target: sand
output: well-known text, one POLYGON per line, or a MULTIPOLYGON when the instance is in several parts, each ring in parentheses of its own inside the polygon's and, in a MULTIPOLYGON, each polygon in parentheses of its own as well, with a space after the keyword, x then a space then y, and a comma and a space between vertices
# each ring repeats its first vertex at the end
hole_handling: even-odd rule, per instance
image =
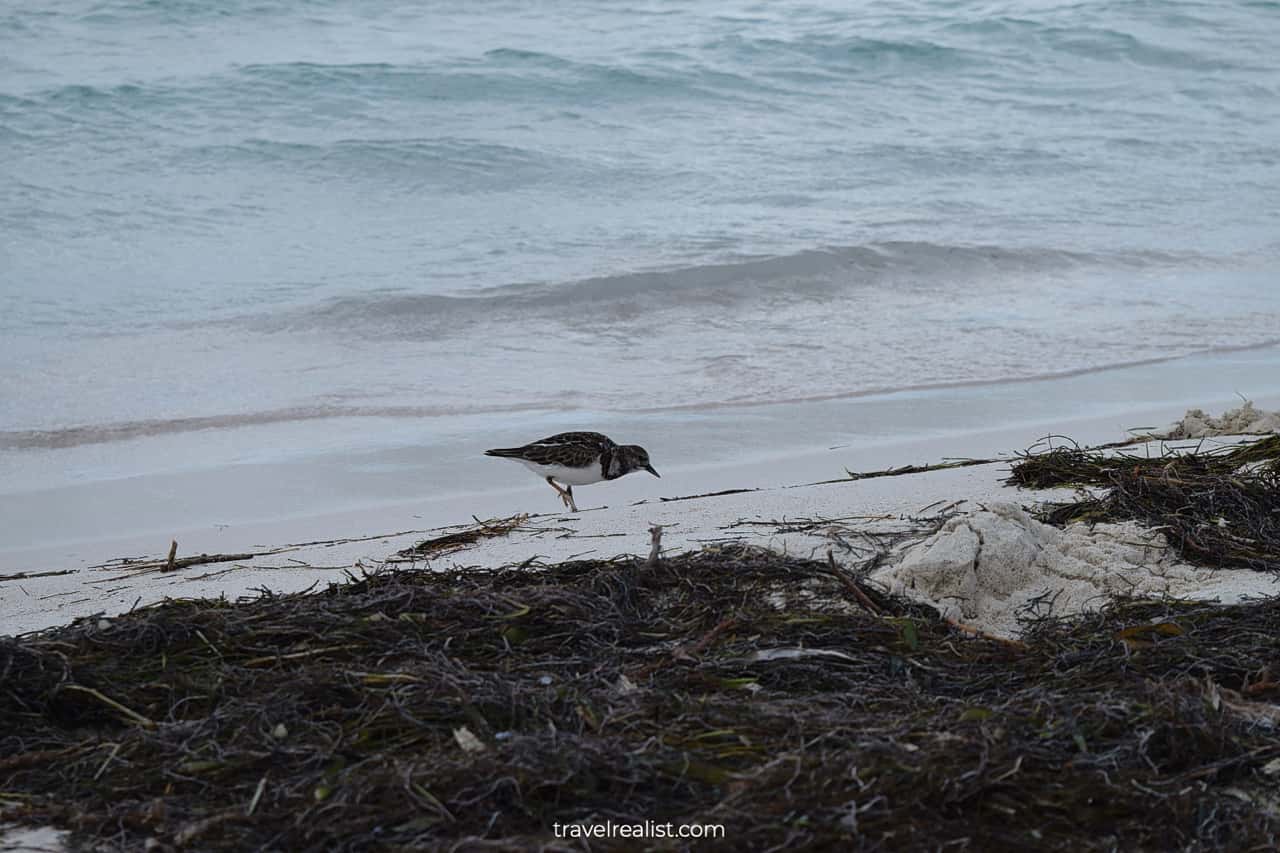
MULTIPOLYGON (((632 478, 638 487, 668 489, 667 494, 601 507, 593 499, 627 494, 609 484, 579 490, 580 513, 547 512, 556 498, 549 488, 530 489, 491 502, 481 517, 493 518, 535 509, 510 532, 416 560, 395 556, 421 541, 474 527, 464 501, 452 503, 459 524, 424 526, 412 507, 308 520, 309 528, 262 527, 180 537, 179 560, 205 551, 240 556, 160 572, 168 542, 126 541, 80 546, 74 559, 58 560, 55 554, 0 574, 0 634, 22 634, 87 616, 105 618, 167 598, 246 596, 264 588, 280 592, 300 591, 370 572, 407 567, 485 566, 649 553, 651 526, 662 526, 662 547, 669 552, 735 542, 835 560, 855 568, 870 555, 867 535, 894 540, 891 557, 872 579, 883 587, 934 603, 952 618, 991 634, 1016 636, 1020 614, 1061 615, 1099 606, 1116 593, 1233 601, 1280 592, 1270 577, 1252 572, 1198 569, 1178 563, 1160 537, 1127 524, 1057 530, 1030 519, 1025 510, 1039 501, 1069 498, 1069 490, 1027 491, 1004 486, 1007 461, 908 475, 817 483, 816 476, 845 477, 838 452, 825 451, 659 480, 632 478), (938 530, 940 510, 953 517, 938 530)), ((1029 446, 1040 433, 1003 428, 966 437, 966 451, 1029 446)), ((951 455, 944 441, 910 443, 881 454, 887 465, 935 461, 951 455)), ((1062 430, 1090 442, 1124 437, 1113 419, 1067 424, 1062 430)), ((1147 452, 1162 452, 1170 445, 1153 444, 1147 452)))
POLYGON ((939 532, 905 550, 896 561, 871 576, 890 591, 939 607, 944 616, 996 636, 1017 637, 1022 619, 1074 614, 1094 609, 1117 596, 1214 600, 1226 604, 1280 593, 1275 576, 1248 570, 1212 570, 1180 562, 1162 534, 1133 523, 1087 525, 1075 522, 1062 530, 1036 521, 1017 503, 1002 501, 970 509, 947 521, 939 532))
MULTIPOLYGON (((634 505, 588 508, 588 495, 597 494, 584 488, 577 499, 584 512, 531 514, 514 532, 427 560, 387 564, 388 558, 422 540, 467 528, 468 524, 365 533, 355 526, 352 538, 309 543, 278 542, 259 557, 193 566, 171 573, 132 570, 129 564, 116 559, 64 570, 55 565, 41 568, 68 573, 38 576, 33 566, 29 576, 0 582, 1 633, 23 633, 93 614, 108 616, 169 597, 238 597, 263 587, 278 591, 295 591, 390 567, 494 566, 534 559, 544 562, 650 551, 650 526, 662 525, 664 550, 694 549, 725 542, 741 542, 808 555, 842 551, 830 536, 855 524, 922 513, 968 494, 987 501, 1002 495, 1003 464, 993 464, 920 475, 759 490, 667 501, 655 500, 634 505), (793 529, 806 520, 829 520, 808 531, 793 529)), ((544 507, 556 497, 548 487, 535 505, 544 507)), ((163 559, 164 549, 152 549, 150 558, 163 559)))
POLYGON ((0 825, 0 853, 55 853, 68 849, 66 842, 69 832, 50 827, 34 828, 0 825))

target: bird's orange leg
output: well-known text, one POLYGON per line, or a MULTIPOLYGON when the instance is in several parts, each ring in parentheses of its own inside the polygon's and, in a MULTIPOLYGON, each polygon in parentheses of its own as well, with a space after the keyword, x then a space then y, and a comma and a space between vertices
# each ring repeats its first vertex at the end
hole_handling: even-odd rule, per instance
POLYGON ((556 490, 565 506, 574 512, 579 512, 573 499, 572 491, 572 487, 568 486, 563 489, 550 477, 545 477, 546 481, 556 490))

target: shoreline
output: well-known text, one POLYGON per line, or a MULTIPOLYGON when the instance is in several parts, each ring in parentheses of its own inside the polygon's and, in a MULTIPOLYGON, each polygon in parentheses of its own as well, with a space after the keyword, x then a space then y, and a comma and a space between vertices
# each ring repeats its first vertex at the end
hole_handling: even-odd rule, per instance
MULTIPOLYGON (((356 406, 333 405, 271 410, 244 414, 194 415, 168 420, 142 420, 110 423, 101 425, 81 424, 50 428, 13 429, 0 431, 0 451, 55 451, 100 444, 110 444, 211 430, 227 430, 311 421, 339 421, 351 419, 418 418, 460 418, 578 411, 571 408, 554 409, 531 404, 522 406, 438 412, 427 407, 387 406, 366 410, 356 406)), ((902 386, 871 388, 765 400, 724 400, 702 403, 615 410, 610 415, 658 415, 680 413, 712 413, 742 409, 765 409, 773 407, 842 402, 932 392, 962 391, 1028 383, 1040 383, 1149 367, 1196 358, 1280 349, 1280 337, 1256 343, 1209 347, 1184 353, 1028 375, 952 381, 927 382, 902 386)))
POLYGON ((421 436, 418 422, 344 424, 325 434, 332 447, 322 453, 290 456, 291 434, 277 426, 183 436, 176 442, 139 441, 83 447, 30 459, 10 454, 0 506, 0 573, 44 568, 50 561, 84 565, 115 549, 152 551, 174 538, 195 550, 227 549, 356 531, 428 529, 479 517, 555 511, 547 488, 513 466, 482 457, 484 447, 517 444, 536 436, 588 425, 621 441, 647 445, 665 479, 648 483, 632 478, 583 491, 592 504, 622 505, 663 496, 818 481, 841 475, 843 470, 875 470, 960 456, 988 456, 1024 448, 1048 433, 1067 433, 1088 444, 1123 439, 1126 430, 1164 426, 1193 406, 1217 411, 1240 404, 1237 392, 1265 408, 1280 408, 1280 347, 1227 353, 1052 380, 898 393, 876 397, 676 415, 561 414, 518 423, 462 422, 450 430, 421 436))

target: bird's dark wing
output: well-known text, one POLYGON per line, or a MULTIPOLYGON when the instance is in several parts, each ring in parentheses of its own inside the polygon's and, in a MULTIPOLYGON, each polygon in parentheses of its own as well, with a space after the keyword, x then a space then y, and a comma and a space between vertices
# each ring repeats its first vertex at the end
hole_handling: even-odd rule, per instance
POLYGON ((602 455, 611 454, 616 445, 612 440, 602 434, 594 432, 565 432, 548 437, 517 448, 487 450, 485 455, 523 459, 542 464, 555 464, 578 468, 587 466, 599 460, 602 455))

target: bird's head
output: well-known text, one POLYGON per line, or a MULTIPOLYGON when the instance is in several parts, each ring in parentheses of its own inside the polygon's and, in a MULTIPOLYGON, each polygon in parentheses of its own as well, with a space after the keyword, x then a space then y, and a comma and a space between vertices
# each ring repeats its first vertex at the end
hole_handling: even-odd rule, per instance
POLYGON ((623 445, 618 448, 616 455, 618 460, 621 464, 622 473, 629 473, 638 470, 643 470, 652 474, 656 477, 661 477, 651 465, 647 451, 643 447, 636 445, 623 445))

